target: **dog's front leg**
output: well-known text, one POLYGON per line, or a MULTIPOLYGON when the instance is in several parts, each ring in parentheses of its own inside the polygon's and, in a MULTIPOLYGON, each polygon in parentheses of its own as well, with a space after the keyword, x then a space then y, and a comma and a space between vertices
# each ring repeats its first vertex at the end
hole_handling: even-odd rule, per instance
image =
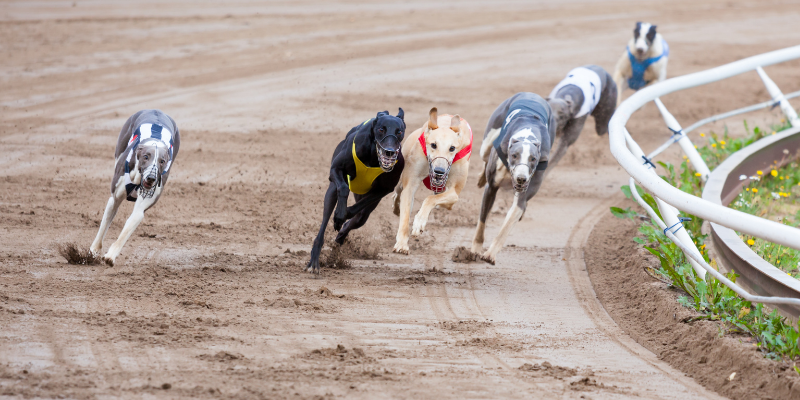
POLYGON ((514 200, 514 204, 508 212, 500 231, 493 241, 489 248, 481 257, 481 259, 493 265, 496 263, 496 256, 502 248, 513 226, 521 217, 524 213, 526 204, 526 200, 524 198, 524 194, 516 194, 514 200))
POLYGON ((454 186, 441 193, 436 195, 432 195, 426 198, 417 214, 415 216, 411 234, 414 238, 418 236, 425 230, 429 215, 436 206, 440 206, 449 210, 458 201, 460 189, 454 186))
POLYGON ((483 245, 485 238, 485 225, 488 215, 494 204, 499 187, 494 185, 492 181, 485 188, 482 201, 479 218, 477 225, 475 234, 473 238, 472 246, 471 250, 474 255, 480 255, 483 249, 483 245))
POLYGON ((324 236, 326 228, 337 201, 337 189, 335 183, 331 182, 325 194, 323 208, 323 217, 321 225, 317 235, 313 243, 310 256, 310 259, 306 267, 306 271, 315 273, 319 273, 320 267, 319 261, 321 252, 324 242, 324 236))
POLYGON ((122 248, 135 230, 142 221, 144 217, 144 213, 149 207, 153 205, 160 195, 160 190, 158 190, 156 194, 149 198, 138 197, 134 207, 133 211, 126 222, 122 230, 118 239, 111 246, 106 254, 103 258, 106 263, 110 266, 114 265, 115 260, 121 252, 122 248))
POLYGON ((98 233, 91 246, 90 249, 93 255, 98 256, 102 250, 104 238, 107 233, 108 229, 116 214, 119 207, 125 199, 125 186, 120 183, 115 191, 109 199, 107 203, 98 233))
POLYGON ((409 252, 408 242, 409 238, 409 226, 411 210, 413 209, 414 196, 419 186, 419 182, 415 185, 410 182, 404 182, 405 191, 404 189, 400 195, 399 216, 400 216, 398 229, 396 237, 396 244, 394 245, 393 252, 404 254, 408 254, 409 252), (410 185, 413 187, 406 187, 410 185))

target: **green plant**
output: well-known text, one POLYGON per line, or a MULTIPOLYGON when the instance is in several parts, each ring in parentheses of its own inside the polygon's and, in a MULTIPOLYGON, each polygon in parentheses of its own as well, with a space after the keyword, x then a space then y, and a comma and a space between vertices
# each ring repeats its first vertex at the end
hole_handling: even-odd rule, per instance
MULTIPOLYGON (((640 236, 632 238, 660 261, 660 269, 654 272, 660 280, 669 282, 687 294, 678 299, 679 303, 700 312, 701 316, 693 318, 720 321, 724 331, 748 334, 757 339, 757 344, 767 358, 800 360, 800 323, 793 325, 775 311, 768 312, 762 304, 754 304, 741 298, 732 290, 709 274, 703 279, 699 278, 684 254, 663 232, 653 221, 643 220, 639 227, 640 236)), ((731 139, 726 130, 722 138, 711 132, 708 145, 697 149, 712 169, 732 153, 764 136, 765 132, 756 127, 751 133, 745 122, 748 135, 742 138, 731 139)), ((686 158, 677 171, 672 164, 659 162, 659 166, 665 173, 661 178, 683 191, 695 195, 700 195, 702 191, 702 182, 699 175, 690 169, 686 158)), ((692 218, 684 223, 684 227, 697 246, 706 261, 715 266, 709 259, 705 244, 706 236, 701 233, 702 219, 681 212, 681 217, 692 218)), ((637 186, 638 195, 661 217, 654 198, 637 186)), ((614 215, 621 218, 632 218, 637 214, 629 208, 625 210, 616 207, 611 210, 614 215)), ((794 257, 788 250, 772 244, 770 250, 783 257, 794 257)), ((631 187, 624 186, 620 189, 628 198, 632 198, 631 187)), ((731 271, 726 277, 735 282, 737 275, 731 271)), ((780 173, 772 177, 784 176, 783 181, 790 179, 780 173)), ((746 198, 743 203, 752 204, 752 199, 746 198)), ((800 222, 800 211, 798 211, 795 220, 800 222)), ((800 171, 797 175, 797 182, 800 182, 800 171)), ((768 249, 770 244, 764 244, 768 249)))

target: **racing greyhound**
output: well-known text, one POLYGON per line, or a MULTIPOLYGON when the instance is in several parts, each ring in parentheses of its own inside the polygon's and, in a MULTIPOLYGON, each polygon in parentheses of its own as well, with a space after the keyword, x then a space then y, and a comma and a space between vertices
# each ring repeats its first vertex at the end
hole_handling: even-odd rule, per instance
POLYGON ((323 217, 320 229, 313 243, 310 259, 306 267, 306 272, 319 273, 320 269, 319 260, 324 238, 324 234, 331 215, 334 215, 334 229, 339 232, 335 240, 337 244, 343 244, 349 232, 364 225, 372 211, 376 208, 382 198, 393 191, 400 179, 404 166, 404 159, 400 149, 405 131, 404 112, 401 107, 397 116, 392 116, 386 111, 377 113, 376 117, 368 120, 352 128, 337 146, 332 157, 329 179, 330 183, 324 198, 323 217), (354 192, 355 204, 348 208, 347 203, 350 192, 354 192))
POLYGON ((567 150, 578 138, 589 115, 594 117, 596 134, 601 135, 607 134, 609 121, 615 110, 617 102, 617 88, 610 74, 600 67, 595 65, 588 65, 571 70, 564 79, 555 86, 547 100, 556 116, 558 129, 556 135, 558 139, 558 144, 548 163, 550 168, 554 167, 565 154, 567 150))
POLYGON ((474 255, 491 264, 495 264, 496 257, 514 225, 524 214, 528 201, 536 194, 544 179, 552 143, 556 133, 557 123, 555 114, 545 99, 536 94, 521 91, 501 103, 489 119, 484 135, 484 144, 489 140, 484 177, 486 183, 478 222, 471 250, 474 255), (509 210, 499 234, 486 252, 481 255, 484 237, 486 219, 493 205, 500 185, 510 180, 515 193, 514 203, 509 210))
POLYGON ((115 170, 111 184, 111 196, 107 203, 98 233, 90 249, 95 256, 102 251, 104 237, 119 207, 125 199, 135 202, 133 210, 118 238, 102 258, 109 266, 113 266, 125 243, 144 218, 144 212, 158 201, 168 180, 170 169, 178 153, 180 145, 180 136, 178 128, 174 120, 160 110, 142 110, 129 117, 120 131, 115 152, 115 170))
POLYGON ((637 22, 632 37, 629 41, 626 50, 619 60, 615 68, 614 77, 618 90, 617 107, 621 101, 621 94, 627 87, 637 91, 655 82, 666 80, 669 51, 669 46, 660 33, 656 33, 656 25, 641 22, 637 22))
POLYGON ((394 252, 408 255, 409 219, 416 190, 423 184, 434 193, 425 199, 414 220, 411 235, 416 237, 424 230, 430 213, 435 206, 450 209, 459 199, 460 193, 467 181, 472 144, 472 131, 467 121, 457 115, 439 115, 436 106, 429 111, 429 120, 420 128, 411 133, 407 140, 407 144, 402 150, 406 165, 403 171, 400 184, 396 187, 394 195, 394 213, 400 217, 394 252))

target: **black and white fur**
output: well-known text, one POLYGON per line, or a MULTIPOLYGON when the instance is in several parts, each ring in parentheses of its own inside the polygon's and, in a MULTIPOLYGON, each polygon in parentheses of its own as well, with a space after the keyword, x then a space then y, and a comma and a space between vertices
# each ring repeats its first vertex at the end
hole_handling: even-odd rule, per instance
POLYGON ((139 195, 135 200, 134 208, 118 238, 111 246, 102 258, 108 265, 113 266, 123 247, 134 231, 143 220, 145 211, 154 205, 159 199, 166 184, 180 146, 180 136, 178 128, 174 120, 160 110, 142 110, 129 117, 120 131, 115 152, 115 169, 111 184, 111 196, 107 203, 98 233, 90 249, 97 256, 102 250, 104 237, 120 205, 128 198, 132 200, 126 187, 126 174, 132 184, 153 192, 152 196, 139 195), (139 132, 139 128, 147 124, 154 124, 170 130, 173 148, 171 154, 168 146, 158 139, 131 142, 131 138, 139 132), (130 171, 125 173, 126 163, 130 165, 130 171), (151 174, 146 173, 152 168, 157 169, 151 174))
POLYGON ((371 213, 377 206, 382 198, 393 192, 400 179, 404 166, 404 159, 401 151, 401 144, 406 128, 402 107, 396 117, 392 116, 386 111, 380 112, 367 123, 363 123, 353 127, 335 148, 331 163, 329 179, 330 183, 324 198, 323 217, 319 231, 313 243, 309 261, 306 267, 306 272, 319 273, 320 269, 319 258, 324 242, 324 234, 331 215, 334 214, 334 229, 339 232, 336 237, 337 244, 343 244, 350 231, 359 228, 365 224, 371 213), (391 170, 386 170, 374 180, 370 191, 363 195, 354 194, 355 203, 348 208, 347 203, 350 193, 347 176, 356 176, 356 169, 352 154, 352 147, 354 142, 358 158, 369 167, 377 167, 381 165, 376 144, 380 142, 383 150, 396 153, 397 161, 391 170))
MULTIPOLYGON (((663 54, 665 50, 663 36, 657 32, 657 26, 646 22, 637 22, 633 32, 633 36, 629 41, 625 51, 618 61, 613 77, 617 85, 618 93, 617 105, 618 107, 622 99, 622 93, 629 88, 628 81, 632 74, 632 68, 628 52, 629 51, 640 61, 663 54)), ((648 85, 665 80, 667 76, 668 55, 648 67, 644 75, 644 79, 649 82, 648 85)))
POLYGON ((602 68, 596 65, 588 65, 580 68, 593 72, 601 87, 594 87, 595 83, 581 82, 581 86, 587 86, 592 93, 588 96, 595 95, 598 99, 590 99, 580 87, 574 84, 557 85, 558 90, 552 93, 547 100, 556 116, 558 128, 556 135, 558 143, 549 161, 548 168, 553 168, 566 153, 567 149, 576 142, 589 115, 594 116, 595 130, 598 135, 604 135, 608 130, 608 124, 616 108, 617 100, 617 88, 610 74, 602 68), (578 117, 585 104, 589 113, 578 117))
POLYGON ((552 143, 555 138, 557 123, 555 115, 545 100, 538 95, 522 91, 503 101, 492 114, 485 130, 481 153, 486 163, 482 181, 486 182, 478 222, 471 249, 472 253, 488 263, 494 264, 497 255, 503 246, 514 224, 523 217, 528 202, 538 191, 544 179, 546 170, 541 169, 539 164, 548 163, 552 143), (508 212, 500 231, 486 252, 482 253, 483 248, 486 219, 495 201, 497 193, 501 186, 505 186, 509 181, 514 186, 524 186, 524 192, 515 191, 514 203, 508 212), (519 100, 526 100, 535 102, 545 111, 544 120, 538 118, 512 119, 513 115, 509 115, 512 105, 519 100), (505 124, 509 124, 500 146, 502 150, 500 155, 492 144, 501 133, 505 124), (508 167, 504 164, 503 159, 507 161, 508 167))

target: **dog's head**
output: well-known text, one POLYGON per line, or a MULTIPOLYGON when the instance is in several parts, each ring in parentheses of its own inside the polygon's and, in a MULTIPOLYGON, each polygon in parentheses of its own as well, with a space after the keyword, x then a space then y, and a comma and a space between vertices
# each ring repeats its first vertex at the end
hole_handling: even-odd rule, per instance
POLYGON ((165 144, 159 140, 152 139, 144 141, 138 145, 135 155, 137 168, 142 177, 141 184, 142 188, 147 192, 152 192, 156 185, 160 184, 160 180, 165 168, 169 165, 170 159, 170 155, 169 150, 165 144))
POLYGON ((404 120, 404 110, 400 108, 397 116, 391 116, 387 111, 379 112, 376 117, 372 120, 371 137, 376 143, 377 153, 380 165, 384 172, 391 172, 396 163, 401 150, 401 143, 404 137, 406 126, 404 120))
POLYGON ((577 104, 574 101, 571 95, 567 95, 563 98, 548 98, 547 101, 553 111, 556 115, 557 123, 559 127, 563 127, 569 120, 574 115, 579 111, 577 104))
POLYGON ((641 22, 637 22, 633 33, 634 33, 632 41, 633 45, 630 50, 637 59, 644 59, 648 53, 657 35, 656 26, 649 23, 641 22))
POLYGON ((452 116, 449 122, 448 126, 439 126, 438 109, 435 107, 429 111, 429 120, 426 125, 424 131, 426 146, 426 151, 428 155, 429 165, 429 174, 432 186, 444 188, 447 180, 450 168, 457 153, 464 148, 463 139, 467 133, 461 131, 460 127, 461 119, 459 115, 452 116))
POLYGON ((512 184, 516 192, 525 192, 535 171, 541 156, 541 142, 534 133, 534 130, 546 129, 542 126, 533 126, 525 126, 514 132, 509 141, 508 148, 508 163, 512 176, 512 184))

